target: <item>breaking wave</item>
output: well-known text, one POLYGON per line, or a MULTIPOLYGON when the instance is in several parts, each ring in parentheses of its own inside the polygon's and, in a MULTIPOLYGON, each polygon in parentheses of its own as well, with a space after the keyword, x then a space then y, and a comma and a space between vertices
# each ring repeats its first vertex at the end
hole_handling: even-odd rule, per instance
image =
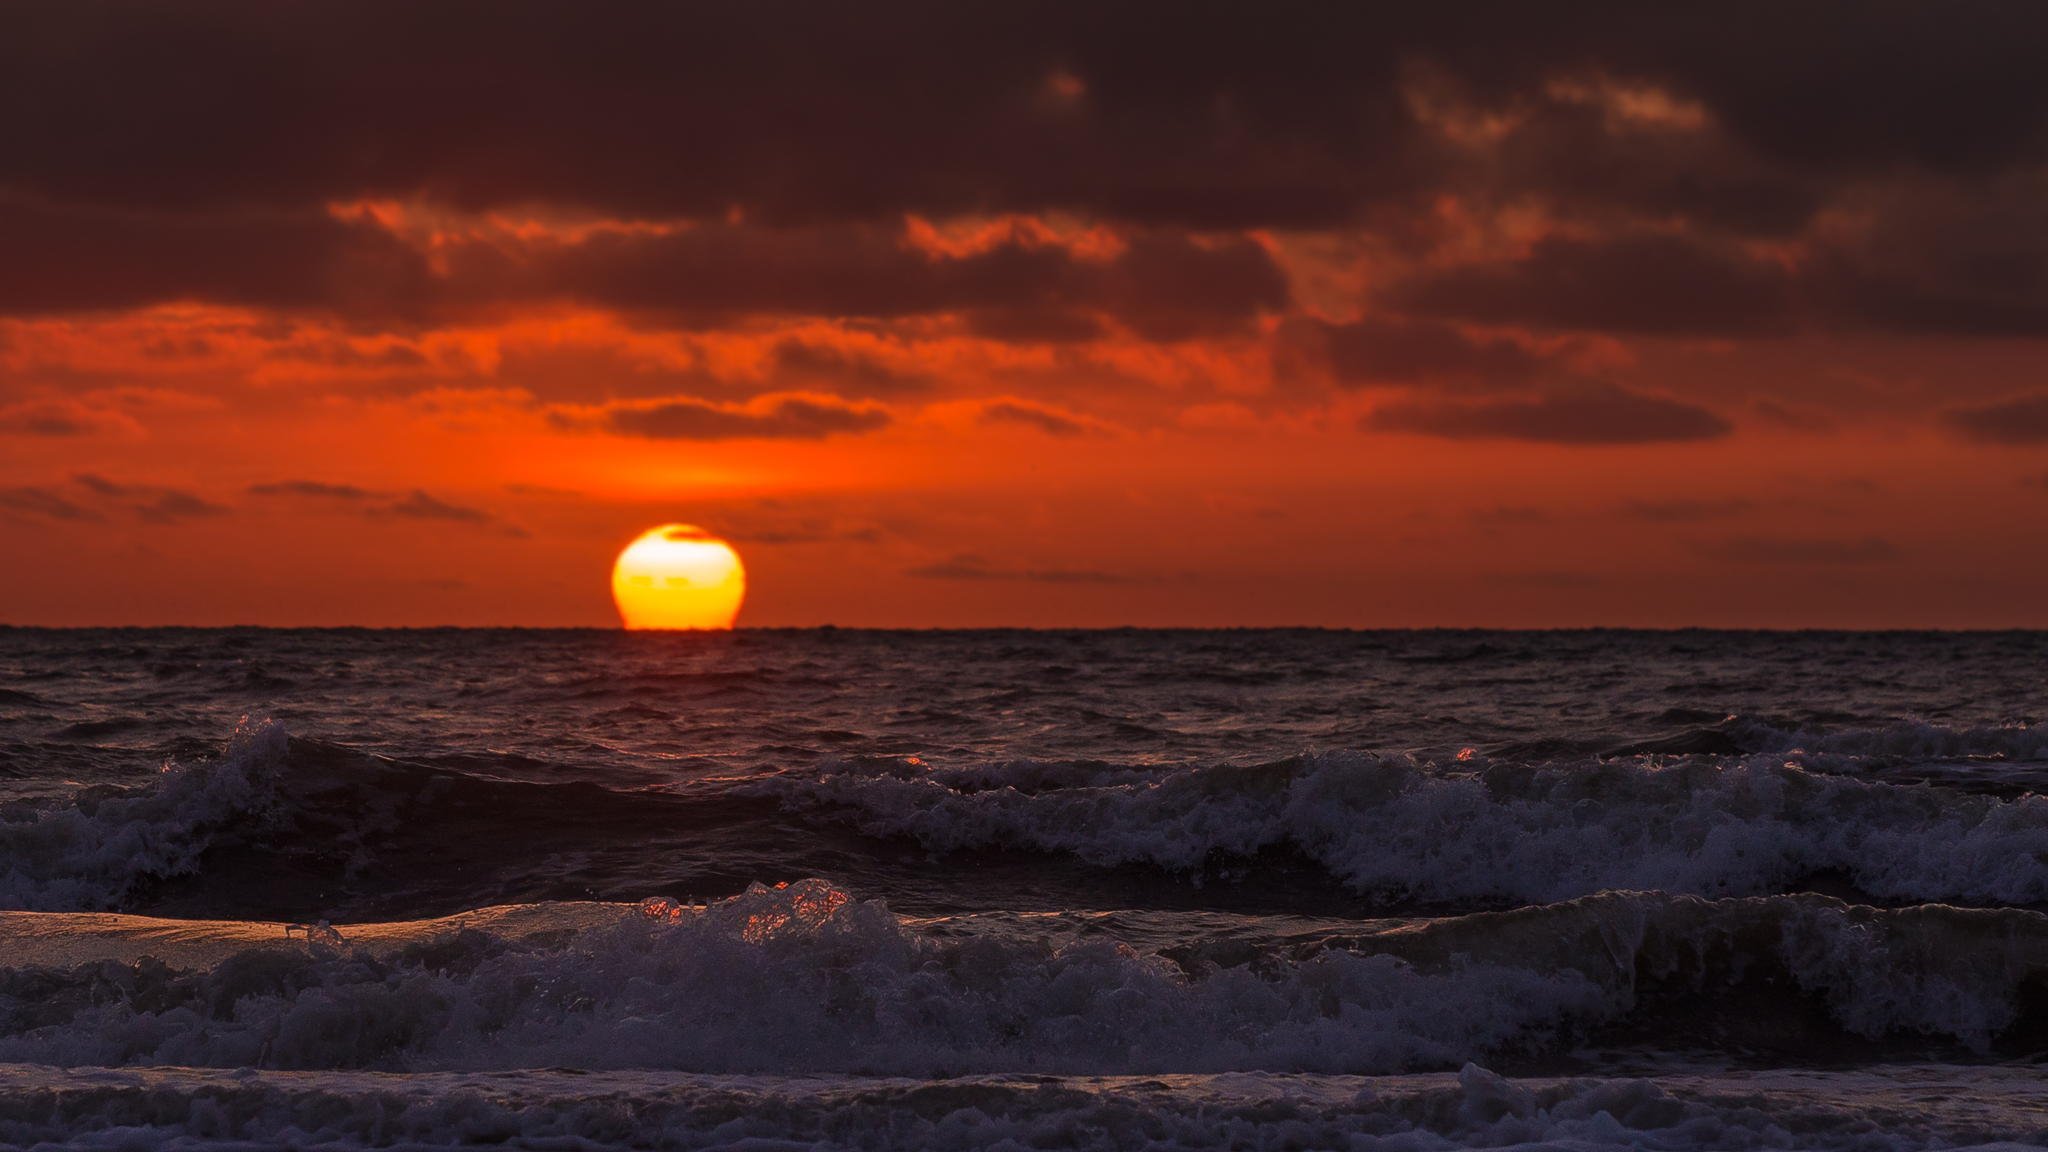
MULTIPOLYGON (((384 863, 368 907, 405 907, 420 876, 439 877, 441 908, 505 899, 551 898, 583 878, 558 866, 549 891, 507 889, 505 877, 526 875, 535 846, 592 862, 589 876, 635 876, 641 893, 665 890, 663 876, 736 892, 731 864, 758 868, 779 851, 786 866, 817 873, 835 857, 824 836, 910 839, 932 852, 1001 850, 1056 854, 1086 868, 1144 865, 1206 881, 1253 877, 1265 853, 1305 860, 1365 906, 1456 909, 1556 902, 1612 890, 1651 890, 1725 898, 1819 888, 1880 902, 2048 906, 2048 799, 1818 771, 1777 753, 1730 757, 1648 755, 1535 764, 1484 758, 1438 764, 1402 754, 1324 753, 1269 763, 1166 767, 1111 762, 1021 761, 950 766, 878 757, 659 793, 492 778, 438 764, 393 760, 287 736, 279 724, 244 724, 215 759, 169 764, 145 786, 89 788, 66 802, 19 802, 0 814, 0 908, 47 910, 135 909, 178 880, 205 880, 187 911, 301 915, 309 892, 384 863), (440 864, 452 828, 474 883, 466 889, 440 864), (290 859, 319 880, 261 888, 263 874, 290 859), (786 829, 793 815, 814 831, 794 839, 786 829)), ((1989 746, 1987 734, 1913 735, 1948 748, 1989 746)), ((1840 747, 1882 743, 1868 734, 1838 736, 1840 747)))
POLYGON ((1021 931, 968 918, 906 920, 817 879, 697 907, 662 901, 613 908, 608 924, 563 916, 554 931, 507 933, 445 925, 355 942, 348 927, 241 945, 213 962, 188 966, 178 956, 78 958, 77 937, 111 929, 61 914, 12 913, 8 933, 70 939, 72 961, 0 968, 0 1060, 71 1066, 173 1065, 299 1069, 479 1070, 529 1067, 654 1068, 701 1073, 807 1072, 945 1076, 975 1073, 1207 1073, 1238 1070, 1386 1073, 1559 1053, 1589 1042, 1624 1042, 1637 1030, 1668 1041, 1674 1011, 1702 1045, 1738 1050, 1768 1043, 1795 1060, 1828 1060, 1881 1043, 1982 1054, 2038 1038, 2048 1023, 2048 916, 1932 907, 1881 911, 1814 896, 1718 901, 1617 893, 1548 907, 1420 921, 1326 922, 1313 932, 1261 937, 1189 927, 1174 942, 1142 950, 1113 934, 1066 930, 1044 919, 1021 931))
POLYGON ((1536 766, 1495 763, 1460 772, 1402 757, 1331 752, 1272 764, 1145 770, 1112 765, 1021 763, 954 769, 887 761, 840 764, 815 775, 777 777, 760 786, 796 811, 849 823, 870 836, 908 836, 936 851, 999 847, 1069 854, 1101 866, 1140 862, 1181 870, 1277 848, 1303 852, 1361 895, 1442 904, 1555 901, 1619 888, 1721 896, 1777 892, 1815 876, 1837 874, 1878 900, 2027 904, 2048 902, 2048 799, 2032 795, 2008 799, 1922 785, 1911 786, 1811 772, 1766 756, 1722 764, 1691 757, 1536 766))
POLYGON ((140 882, 194 873, 203 854, 218 843, 274 831, 280 812, 280 782, 286 766, 288 739, 282 725, 243 723, 218 758, 193 765, 166 762, 157 781, 138 788, 100 787, 83 791, 65 805, 18 807, 0 814, 0 909, 95 909, 118 905, 140 882))

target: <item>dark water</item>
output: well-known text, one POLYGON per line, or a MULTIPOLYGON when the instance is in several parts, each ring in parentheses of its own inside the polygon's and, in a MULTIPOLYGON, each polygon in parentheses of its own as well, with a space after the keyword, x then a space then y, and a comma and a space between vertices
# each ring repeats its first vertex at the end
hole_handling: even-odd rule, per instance
MULTIPOLYGON (((1082 1130, 1164 1146, 1390 1140, 1389 1146, 1952 1147, 2040 1137, 2048 1116, 2000 1096, 1967 1124, 1932 1104, 2048 1052, 2048 668, 2044 634, 1092 632, 745 632, 723 636, 514 631, 0 630, 0 908, 14 909, 0 938, 0 1060, 98 1078, 99 1103, 73 1116, 0 1085, 0 1140, 98 1139, 153 1092, 234 1111, 217 1082, 172 1066, 309 1069, 329 1079, 254 1086, 234 1139, 283 1140, 298 1110, 391 1113, 376 1073, 402 1073, 425 1145, 476 1139, 461 1077, 540 1067, 602 1072, 637 1112, 695 1118, 617 1139, 708 1147, 749 1138, 842 1146, 1084 1144, 1082 1130), (673 1077, 750 1073, 766 1127, 690 1127, 720 1104, 673 1077), (1904 1061, 1937 1089, 1877 1133, 1844 1120, 1843 1099, 1886 1099, 1904 1061), (1620 1100, 1494 1077, 1468 1061, 1520 1075, 1593 1076, 1620 1100), (1797 1114, 1756 1118, 1763 1084, 1797 1114), (963 1075, 950 1111, 919 1094, 963 1075), (1153 1089, 1076 1076, 1169 1076, 1153 1089), (369 930, 361 923, 454 916, 457 921, 369 930), (681 1103, 630 1076, 658 1069, 681 1103), (1276 1128, 1274 1092, 1301 1113, 1276 1128), (964 1106, 992 1123, 939 1124, 964 1106)), ((497 1106, 520 1139, 613 1140, 556 1083, 497 1106)), ((333 1121, 322 1140, 374 1145, 370 1128, 333 1121)), ((130 1125, 187 1139, 193 1128, 137 1112, 130 1125)))

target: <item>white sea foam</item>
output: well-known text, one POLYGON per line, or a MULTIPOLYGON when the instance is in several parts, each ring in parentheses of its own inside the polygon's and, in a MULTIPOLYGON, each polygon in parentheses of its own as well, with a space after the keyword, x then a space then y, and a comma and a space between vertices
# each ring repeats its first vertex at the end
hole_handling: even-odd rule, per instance
POLYGON ((1397 756, 1330 753, 1279 764, 1161 769, 1134 778, 1128 769, 1080 765, 990 765, 958 770, 868 763, 834 765, 814 775, 788 774, 759 785, 794 810, 844 820, 867 834, 910 836, 934 850, 1006 847, 1065 853, 1099 865, 1140 862, 1191 870, 1214 858, 1285 847, 1307 853, 1356 890, 1376 896, 1440 902, 1559 900, 1616 888, 1716 895, 1763 894, 1817 873, 1840 872, 1866 893, 1887 899, 2029 904, 2048 902, 2048 799, 2030 795, 2011 800, 1808 772, 1767 755, 1731 762, 1633 760, 1533 767, 1497 763, 1459 772, 1397 756))
POLYGON ((141 926, 63 914, 17 914, 0 928, 32 938, 43 956, 53 934, 74 933, 63 963, 0 967, 0 1059, 70 1066, 165 1064, 320 1069, 662 1068, 702 1073, 821 1072, 927 1076, 993 1072, 1200 1074, 1227 1070, 1393 1072, 1559 1048, 1606 1025, 1626 1024, 1648 995, 1735 1034, 1760 1026, 1821 1060, 1836 1058, 1845 1035, 1945 1038, 1983 1049, 2022 1020, 2025 989, 2048 975, 2048 916, 1932 907, 1884 912, 1815 896, 1718 901, 1619 893, 1560 905, 1421 922, 1357 922, 1356 930, 1265 942, 1249 957, 1206 947, 1198 932, 1167 952, 1142 952, 1112 936, 1011 930, 976 932, 898 916, 815 879, 784 888, 760 888, 702 910, 653 901, 641 908, 570 906, 548 931, 546 909, 403 929, 338 929, 339 939, 283 938, 220 951, 172 941, 160 959, 129 960, 141 926), (1756 988, 1794 988, 1814 1007, 1754 1002, 1756 988), (105 931, 110 959, 91 961, 85 937, 105 931))
POLYGON ((1896 1152, 1943 1149, 2007 1152, 2043 1147, 2048 1128, 2038 1106, 2038 1076, 2030 1069, 1908 1066, 1849 1073, 1681 1073, 1650 1078, 1506 1079, 1475 1065, 1454 1073, 1380 1078, 1240 1075, 1132 1079, 971 1077, 936 1081, 826 1077, 725 1077, 536 1071, 484 1075, 218 1072, 177 1068, 64 1072, 38 1066, 0 1065, 0 1143, 106 1149, 547 1147, 772 1150, 860 1148, 1150 1150, 1340 1148, 1369 1152, 1478 1148, 1593 1152, 1647 1148, 1681 1152, 1734 1149, 1896 1152))
POLYGON ((285 770, 288 739, 282 725, 242 723, 218 758, 192 765, 166 763, 158 780, 140 788, 91 790, 67 804, 18 813, 0 822, 0 909, 90 909, 117 906, 140 881, 194 872, 203 853, 222 839, 261 834, 279 811, 279 783, 285 770))
POLYGON ((1759 720, 1738 717, 1727 729, 1741 745, 1759 752, 1791 753, 1795 751, 1906 762, 1964 759, 1993 759, 2013 761, 2048 761, 2048 724, 2020 724, 1952 726, 1916 721, 1902 721, 1875 727, 1814 728, 1778 727, 1759 720))
POLYGON ((782 889, 757 889, 699 913, 660 906, 564 947, 513 947, 480 932, 423 942, 417 953, 391 959, 323 948, 254 949, 194 975, 151 963, 94 965, 57 981, 36 972, 9 974, 0 1058, 55 1063, 447 1068, 651 1066, 701 1071, 816 1070, 933 1074, 996 1070, 1204 1070, 1261 1067, 1381 1070, 1442 1065, 1618 1011, 1625 1003, 1580 974, 1458 962, 1426 974, 1394 956, 1331 952, 1262 976, 1242 967, 1191 978, 1170 962, 1110 940, 940 940, 817 880, 782 889))
MULTIPOLYGON (((1903 756, 2029 755, 2042 728, 1952 729, 1912 725, 1818 736, 1776 733, 1787 752, 1731 758, 1643 757, 1535 765, 1506 762, 1427 763, 1408 756, 1331 752, 1276 763, 1184 766, 1017 761, 941 767, 879 758, 720 784, 721 794, 772 798, 793 811, 878 836, 909 836, 935 851, 1006 848, 1062 853, 1099 866, 1138 862, 1183 871, 1276 848, 1304 854, 1367 897, 1457 905, 1555 901, 1607 890, 1647 889, 1718 896, 1778 892, 1819 874, 1837 875, 1881 900, 2048 904, 2048 797, 2007 798, 1809 770, 1799 762, 1890 749, 1903 756)), ((427 785, 520 788, 289 741, 279 724, 244 725, 215 760, 172 765, 145 787, 88 790, 70 803, 17 808, 0 822, 0 908, 59 910, 121 908, 146 884, 198 872, 209 849, 286 834, 311 814, 327 854, 359 852, 365 830, 404 826, 394 813, 427 785)), ((523 795, 502 798, 508 812, 554 801, 523 795)))

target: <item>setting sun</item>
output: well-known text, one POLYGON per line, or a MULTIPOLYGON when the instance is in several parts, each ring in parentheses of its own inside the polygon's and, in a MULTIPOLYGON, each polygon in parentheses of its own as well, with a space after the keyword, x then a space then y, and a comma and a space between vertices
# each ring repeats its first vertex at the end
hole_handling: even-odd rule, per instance
POLYGON ((629 629, 731 629, 745 596, 745 572, 737 553, 728 543, 693 525, 669 524, 644 532, 621 552, 613 569, 612 592, 624 626, 629 629))

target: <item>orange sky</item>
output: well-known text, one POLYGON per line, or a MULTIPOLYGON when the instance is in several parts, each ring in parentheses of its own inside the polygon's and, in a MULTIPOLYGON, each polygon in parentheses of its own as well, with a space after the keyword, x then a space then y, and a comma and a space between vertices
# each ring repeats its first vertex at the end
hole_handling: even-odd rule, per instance
POLYGON ((130 9, 182 36, 15 11, 0 17, 0 72, 18 77, 0 133, 0 621, 24 624, 609 625, 611 557, 651 524, 696 522, 734 541, 752 577, 743 625, 2048 626, 2048 155, 2048 101, 2004 46, 2021 30, 1940 28, 1888 8, 1806 78, 1731 71, 1734 48, 1683 29, 1571 22, 1499 41, 1416 17, 1361 62, 1328 54, 1313 8, 1278 12, 1264 29, 1194 29, 1171 60, 1113 52, 1132 31, 1053 5, 1022 27, 966 12, 865 39, 828 25, 766 43, 730 12, 693 33, 669 9, 621 3, 591 29, 530 29, 504 5, 469 14, 504 23, 485 44, 428 52, 455 17, 366 3, 341 28, 250 28, 246 5, 130 9), (732 46, 723 74, 679 78, 656 50, 699 37, 732 46), (1874 83, 1873 59, 1912 117, 1836 96, 1874 83), (151 89, 150 77, 184 65, 237 83, 151 89), (985 67, 955 68, 914 37, 945 34, 985 67), (176 62, 170 43, 222 59, 176 62))

